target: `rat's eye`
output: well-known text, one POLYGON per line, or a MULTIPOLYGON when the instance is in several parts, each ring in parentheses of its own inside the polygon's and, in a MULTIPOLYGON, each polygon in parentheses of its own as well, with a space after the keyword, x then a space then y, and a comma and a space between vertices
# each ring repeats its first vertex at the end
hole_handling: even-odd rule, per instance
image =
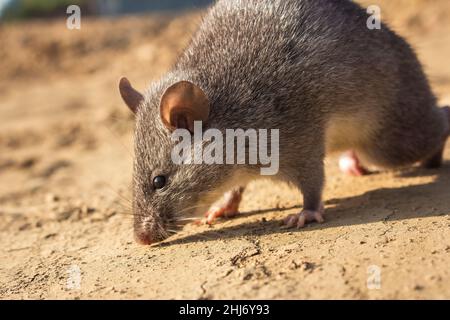
POLYGON ((156 176, 153 180, 153 185, 155 189, 160 189, 164 187, 166 183, 166 178, 163 176, 156 176))

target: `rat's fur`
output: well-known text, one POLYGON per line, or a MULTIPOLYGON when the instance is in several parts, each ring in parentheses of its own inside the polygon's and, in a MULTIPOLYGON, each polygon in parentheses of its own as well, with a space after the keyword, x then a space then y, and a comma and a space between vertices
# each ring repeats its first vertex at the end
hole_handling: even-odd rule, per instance
POLYGON ((276 178, 292 183, 303 192, 305 209, 317 210, 320 205, 324 177, 323 160, 326 152, 354 149, 365 162, 387 168, 409 165, 429 158, 438 151, 449 127, 441 109, 436 107, 436 101, 416 56, 408 44, 383 24, 380 30, 369 30, 366 25, 368 14, 359 6, 347 0, 219 0, 208 12, 193 39, 170 72, 146 91, 144 101, 138 110, 135 137, 134 195, 135 228, 137 237, 144 242, 156 241, 168 236, 171 223, 179 217, 194 212, 199 200, 215 191, 215 195, 236 183, 245 184, 248 180, 258 177, 259 169, 243 165, 192 165, 178 166, 172 163, 170 153, 174 144, 170 138, 170 132, 162 123, 159 114, 159 103, 164 90, 177 81, 188 80, 203 89, 210 101, 210 116, 203 129, 212 128, 263 128, 280 130, 280 170, 276 178), (169 179, 165 189, 155 191, 152 187, 152 178, 161 173, 169 179))

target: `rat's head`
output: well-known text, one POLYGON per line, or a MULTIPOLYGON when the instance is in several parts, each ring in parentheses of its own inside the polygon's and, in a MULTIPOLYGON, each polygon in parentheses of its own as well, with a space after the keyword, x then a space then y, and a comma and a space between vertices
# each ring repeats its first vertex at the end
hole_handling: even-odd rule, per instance
POLYGON ((208 122, 210 107, 209 99, 200 87, 188 81, 180 81, 167 85, 159 83, 154 86, 144 95, 134 89, 126 78, 122 78, 119 85, 122 98, 136 116, 135 143, 135 153, 133 183, 133 208, 135 237, 138 242, 148 244, 162 240, 174 232, 194 214, 204 210, 213 200, 211 190, 224 183, 221 181, 229 175, 229 169, 222 166, 199 164, 177 164, 172 161, 171 153, 177 142, 171 139, 174 130, 180 129, 191 135, 194 129, 194 121, 208 122))

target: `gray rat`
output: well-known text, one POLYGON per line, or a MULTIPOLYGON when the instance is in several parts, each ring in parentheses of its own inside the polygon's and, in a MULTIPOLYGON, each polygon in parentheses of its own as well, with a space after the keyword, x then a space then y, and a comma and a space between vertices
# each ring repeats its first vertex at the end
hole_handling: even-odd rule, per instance
POLYGON ((230 190, 224 200, 213 206, 213 212, 207 210, 208 221, 236 210, 243 188, 250 181, 261 177, 257 165, 218 165, 196 164, 176 165, 171 160, 171 150, 175 146, 170 134, 177 128, 192 130, 194 121, 203 121, 203 129, 214 128, 223 131, 227 128, 279 128, 279 172, 273 179, 287 182, 300 189, 303 196, 303 211, 284 219, 288 227, 302 227, 309 221, 323 222, 322 190, 324 183, 324 156, 332 152, 345 152, 340 163, 345 172, 357 175, 367 173, 362 165, 374 165, 381 168, 392 169, 420 163, 426 167, 437 167, 441 165, 444 145, 450 130, 450 108, 438 108, 423 69, 411 47, 383 23, 380 29, 370 30, 367 26, 368 13, 358 5, 348 0, 219 0, 210 8, 190 43, 169 72, 142 94, 133 88, 127 78, 122 78, 119 85, 121 96, 136 116, 133 188, 134 229, 137 242, 148 244, 165 239, 198 211, 207 209, 221 193, 230 190))

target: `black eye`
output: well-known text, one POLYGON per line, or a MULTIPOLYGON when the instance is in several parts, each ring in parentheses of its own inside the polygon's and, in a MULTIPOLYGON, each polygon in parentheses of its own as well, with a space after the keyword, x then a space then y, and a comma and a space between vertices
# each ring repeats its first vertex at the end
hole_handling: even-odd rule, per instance
POLYGON ((160 189, 164 187, 166 183, 166 178, 163 176, 156 176, 153 180, 153 185, 155 189, 160 189))

